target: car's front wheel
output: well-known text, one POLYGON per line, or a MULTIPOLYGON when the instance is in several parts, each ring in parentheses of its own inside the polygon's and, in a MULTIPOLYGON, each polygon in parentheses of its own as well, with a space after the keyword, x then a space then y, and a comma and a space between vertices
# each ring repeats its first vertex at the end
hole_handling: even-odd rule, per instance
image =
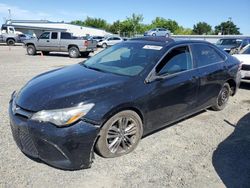
POLYGON ((102 48, 107 48, 107 44, 105 43, 103 43, 102 46, 102 48))
POLYGON ((112 117, 105 123, 100 132, 100 136, 96 144, 95 148, 97 153, 102 156, 106 158, 112 158, 120 156, 127 154, 131 152, 135 149, 139 142, 142 136, 143 130, 142 120, 136 112, 130 110, 126 110, 118 113, 112 117))
POLYGON ((30 55, 35 55, 36 53, 36 49, 34 45, 28 45, 27 48, 27 54, 30 55))
POLYGON ((223 110, 226 106, 230 96, 231 91, 230 86, 228 83, 225 83, 221 89, 218 96, 217 97, 214 107, 213 105, 212 108, 213 110, 218 111, 223 110))

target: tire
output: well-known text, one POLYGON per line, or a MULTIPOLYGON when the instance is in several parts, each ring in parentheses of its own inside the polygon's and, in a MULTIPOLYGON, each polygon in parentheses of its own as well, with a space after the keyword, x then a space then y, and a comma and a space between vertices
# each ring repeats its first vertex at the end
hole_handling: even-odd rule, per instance
POLYGON ((81 55, 82 57, 86 57, 87 58, 89 56, 90 52, 82 52, 81 55))
POLYGON ((76 47, 70 47, 68 51, 69 53, 69 57, 74 58, 78 58, 80 54, 79 49, 76 47))
POLYGON ((154 34, 153 32, 152 36, 156 36, 155 32, 154 34))
POLYGON ((27 54, 30 55, 35 55, 36 53, 36 49, 34 45, 28 45, 26 51, 27 49, 27 54))
POLYGON ((216 111, 220 111, 224 109, 226 106, 230 96, 231 92, 230 85, 227 83, 225 83, 221 89, 218 96, 217 96, 216 100, 215 105, 211 107, 212 109, 216 111))
POLYGON ((15 40, 13 39, 7 39, 6 43, 7 43, 8 46, 14 46, 15 44, 15 40))
POLYGON ((48 55, 49 53, 49 51, 42 51, 43 56, 44 55, 48 55))
POLYGON ((136 112, 130 110, 126 110, 118 113, 112 117, 105 123, 100 132, 100 136, 95 146, 95 149, 97 153, 103 157, 108 158, 112 158, 121 156, 129 153, 133 151, 137 146, 142 136, 143 130, 142 120, 136 112))
POLYGON ((107 44, 105 43, 103 43, 102 46, 102 48, 107 48, 107 44))

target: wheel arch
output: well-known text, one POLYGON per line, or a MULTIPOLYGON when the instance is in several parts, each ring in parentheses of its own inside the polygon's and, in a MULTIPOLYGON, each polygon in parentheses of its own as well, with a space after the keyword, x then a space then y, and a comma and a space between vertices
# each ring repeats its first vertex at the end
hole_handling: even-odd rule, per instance
POLYGON ((9 37, 5 40, 7 41, 11 39, 15 41, 16 43, 16 39, 12 37, 9 37))
POLYGON ((34 43, 26 43, 25 45, 26 47, 30 45, 34 45, 32 46, 36 47, 34 43))
POLYGON ((68 46, 68 50, 72 47, 76 47, 79 51, 79 47, 75 44, 69 44, 68 46))
POLYGON ((141 120, 143 125, 144 125, 145 121, 145 116, 143 112, 142 111, 141 109, 136 106, 132 105, 121 105, 123 106, 116 107, 112 109, 104 115, 103 122, 102 120, 101 126, 102 128, 104 124, 113 116, 118 113, 123 111, 130 110, 134 112, 139 116, 141 120))
POLYGON ((229 79, 225 82, 229 84, 231 91, 230 95, 233 96, 235 95, 236 91, 237 84, 236 83, 234 79, 229 79))

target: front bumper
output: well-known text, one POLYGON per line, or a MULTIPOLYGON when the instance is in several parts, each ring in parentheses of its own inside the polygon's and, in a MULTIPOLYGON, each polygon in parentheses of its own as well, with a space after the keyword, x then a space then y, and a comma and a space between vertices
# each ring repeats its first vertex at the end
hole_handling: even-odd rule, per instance
POLYGON ((42 123, 35 121, 29 119, 18 114, 14 114, 11 107, 13 102, 10 102, 9 111, 10 123, 13 136, 15 141, 17 145, 23 153, 34 158, 38 158, 50 165, 61 169, 72 170, 87 168, 91 167, 93 156, 93 147, 96 139, 97 139, 99 131, 99 127, 93 125, 89 123, 83 121, 79 121, 73 125, 68 127, 63 128, 59 128, 49 123, 42 123))

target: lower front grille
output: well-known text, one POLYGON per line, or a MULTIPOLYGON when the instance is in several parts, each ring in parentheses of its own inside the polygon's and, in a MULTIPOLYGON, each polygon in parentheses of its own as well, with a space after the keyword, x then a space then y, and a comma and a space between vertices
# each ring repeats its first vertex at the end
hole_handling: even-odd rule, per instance
POLYGON ((11 126, 12 133, 15 141, 17 145, 24 153, 33 157, 38 157, 38 152, 32 139, 30 135, 29 134, 24 132, 17 128, 15 129, 12 127, 11 126))
POLYGON ((243 64, 241 70, 249 70, 250 72, 250 65, 243 64))
POLYGON ((22 148, 22 149, 24 152, 25 153, 34 157, 37 157, 38 155, 38 154, 37 150, 34 144, 32 139, 29 134, 25 133, 21 131, 19 131, 19 137, 21 142, 22 148))

